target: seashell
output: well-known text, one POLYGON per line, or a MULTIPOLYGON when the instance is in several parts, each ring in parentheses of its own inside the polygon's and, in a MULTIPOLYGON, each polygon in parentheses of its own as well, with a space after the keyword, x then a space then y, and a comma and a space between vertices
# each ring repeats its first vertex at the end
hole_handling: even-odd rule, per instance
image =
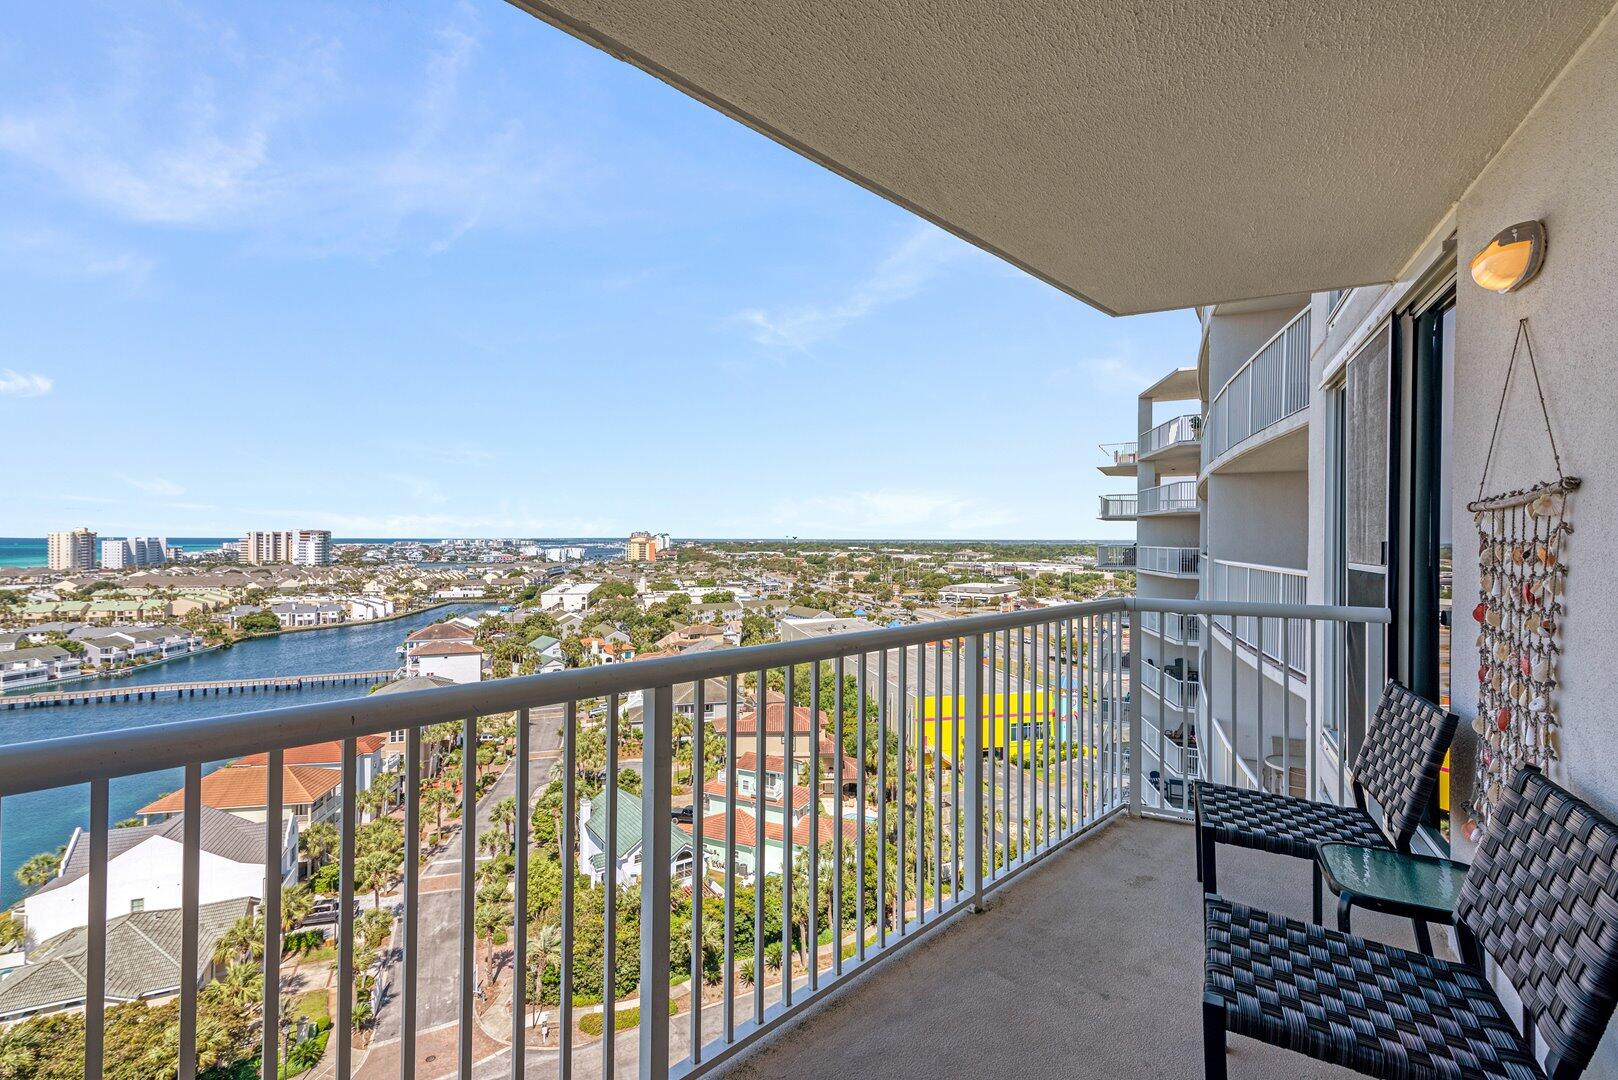
POLYGON ((1526 556, 1524 545, 1513 544, 1511 550, 1511 561, 1514 566, 1520 566, 1525 562, 1526 556))
POLYGON ((1472 728, 1476 734, 1483 735, 1486 730, 1486 726, 1482 716, 1475 716, 1472 721, 1472 728))
POLYGON ((1499 801, 1501 794, 1501 785, 1497 780, 1490 783, 1488 790, 1488 798, 1491 803, 1495 803, 1499 801))
POLYGON ((1499 628, 1502 622, 1502 613, 1498 610, 1492 609, 1486 612, 1484 620, 1487 625, 1492 628, 1499 628))
POLYGON ((1519 667, 1522 675, 1527 676, 1531 675, 1531 662, 1528 655, 1525 653, 1520 656, 1519 663, 1519 667))
POLYGON ((1529 507, 1530 513, 1537 517, 1549 517, 1557 513, 1559 506, 1559 499, 1554 495, 1548 492, 1540 495, 1530 502, 1529 507))
POLYGON ((1548 707, 1548 699, 1543 695, 1535 695, 1528 703, 1531 711, 1535 713, 1545 713, 1548 707))
POLYGON ((1505 731, 1509 725, 1511 717, 1511 709, 1507 706, 1502 706, 1498 711, 1496 717, 1496 724, 1499 731, 1505 731))
POLYGON ((1480 623, 1484 621, 1488 610, 1486 603, 1479 602, 1473 610, 1473 618, 1480 623))
POLYGON ((1491 689, 1497 691, 1501 689, 1504 684, 1504 674, 1498 670, 1492 673, 1489 681, 1491 689))
POLYGON ((1550 674, 1550 662, 1548 658, 1542 656, 1532 664, 1530 675, 1535 681, 1543 682, 1547 680, 1550 674))
POLYGON ((1533 582, 1524 582, 1522 586, 1523 599, 1525 603, 1530 602, 1542 594, 1543 590, 1543 583, 1538 581, 1533 582))
POLYGON ((1511 652, 1510 647, 1506 642, 1502 641, 1496 646, 1495 653, 1495 658, 1503 662, 1508 660, 1511 652))
POLYGON ((1531 633, 1537 633, 1540 629, 1542 621, 1541 616, 1537 613, 1530 614, 1525 623, 1525 629, 1531 633))
POLYGON ((1544 565, 1550 562, 1550 554, 1546 543, 1543 542, 1536 545, 1535 555, 1537 563, 1544 565))

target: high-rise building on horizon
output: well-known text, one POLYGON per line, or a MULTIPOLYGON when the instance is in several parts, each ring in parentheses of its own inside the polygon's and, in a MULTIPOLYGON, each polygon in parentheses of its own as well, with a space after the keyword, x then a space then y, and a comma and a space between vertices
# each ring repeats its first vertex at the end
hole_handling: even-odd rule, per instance
POLYGON ((110 569, 120 569, 164 565, 168 559, 166 539, 158 537, 132 537, 121 539, 108 539, 101 541, 101 566, 110 569))
POLYGON ((297 530, 292 553, 292 562, 297 565, 310 566, 323 566, 331 563, 331 532, 327 530, 305 530, 297 530))
POLYGON ((241 562, 253 565, 288 563, 292 561, 295 544, 295 533, 289 530, 250 531, 243 536, 241 551, 241 562))
POLYGON ((630 535, 627 544, 627 559, 632 562, 652 562, 656 560, 659 550, 656 537, 647 532, 635 532, 630 535))
POLYGON ((53 570, 90 570, 96 567, 96 547, 97 533, 85 527, 68 531, 53 532, 48 535, 48 567, 53 570))

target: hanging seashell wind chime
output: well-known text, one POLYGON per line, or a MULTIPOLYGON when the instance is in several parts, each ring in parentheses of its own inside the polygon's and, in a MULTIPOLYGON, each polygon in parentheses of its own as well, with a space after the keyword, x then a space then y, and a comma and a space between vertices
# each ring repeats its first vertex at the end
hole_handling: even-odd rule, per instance
POLYGON ((1567 565, 1564 561, 1573 527, 1568 518, 1568 502, 1581 480, 1563 475, 1524 318, 1519 325, 1477 499, 1468 505, 1478 529, 1479 599, 1471 614, 1478 625, 1477 641, 1479 690, 1473 730, 1478 737, 1471 809, 1476 824, 1484 825, 1517 768, 1530 764, 1545 768, 1559 759, 1557 691, 1567 565), (1525 343, 1558 479, 1489 497, 1483 495, 1518 351, 1525 343))

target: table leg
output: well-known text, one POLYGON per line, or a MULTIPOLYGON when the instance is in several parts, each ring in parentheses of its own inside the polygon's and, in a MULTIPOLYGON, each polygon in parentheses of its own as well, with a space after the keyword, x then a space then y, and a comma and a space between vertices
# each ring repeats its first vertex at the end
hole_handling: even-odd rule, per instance
POLYGON ((1434 955, 1428 927, 1425 921, 1418 919, 1412 920, 1416 940, 1419 951, 1424 954, 1430 956, 1434 955))
POLYGON ((1338 931, 1345 933, 1351 933, 1351 912, 1353 900, 1353 894, 1346 891, 1340 895, 1338 905, 1338 931))

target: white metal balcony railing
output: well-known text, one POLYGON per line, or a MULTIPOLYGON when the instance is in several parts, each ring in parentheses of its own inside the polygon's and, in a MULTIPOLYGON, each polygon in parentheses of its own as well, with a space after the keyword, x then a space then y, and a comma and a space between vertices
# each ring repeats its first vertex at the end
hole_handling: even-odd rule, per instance
POLYGON ((1195 445, 1200 441, 1202 422, 1201 414, 1186 414, 1160 424, 1141 434, 1138 441, 1138 456, 1144 458, 1174 447, 1195 445))
MULTIPOLYGON (((1210 560, 1210 598, 1215 601, 1302 604, 1306 596, 1307 574, 1300 570, 1222 560, 1210 560)), ((1286 666, 1305 679, 1309 669, 1308 625, 1303 622, 1235 617, 1215 617, 1215 624, 1228 635, 1235 623, 1235 638, 1249 650, 1261 651, 1269 661, 1286 666)))
POLYGON ((1101 495, 1099 515, 1102 520, 1131 520, 1136 517, 1138 504, 1137 494, 1101 495))
MULTIPOLYGON (((1185 817, 1186 776, 1153 764, 1173 760, 1201 776, 1246 785, 1258 775, 1249 749, 1290 722, 1238 701, 1238 686, 1201 685, 1201 702, 1228 690, 1226 720, 1201 707, 1177 731, 1202 752, 1166 758, 1162 724, 1147 737, 1122 644, 1146 613, 1191 618, 1228 613, 1337 625, 1388 620, 1383 610, 1119 598, 1028 611, 347 700, 12 745, 0 760, 0 811, 28 794, 88 785, 84 1044, 87 1076, 100 1076, 105 1055, 129 1052, 107 1041, 109 829, 127 777, 175 775, 184 812, 179 883, 180 970, 205 973, 178 986, 176 1075, 189 1080, 199 1071, 198 1002, 215 970, 200 932, 202 790, 212 764, 263 751, 266 883, 254 941, 234 941, 237 974, 248 964, 261 996, 241 997, 273 1065, 287 1048, 282 1020, 282 767, 288 750, 334 738, 341 742, 334 1026, 322 1068, 346 1078, 356 1067, 356 1026, 372 1003, 396 1033, 387 1040, 388 1072, 442 1074, 454 1052, 461 1076, 472 1076, 475 1028, 509 1031, 510 1048, 475 1061, 486 1074, 566 1076, 588 1049, 603 1075, 701 1076, 910 941, 928 935, 1122 810, 1185 817), (722 808, 673 828, 673 789, 705 791, 709 739, 721 739, 727 763, 746 739, 762 789, 767 752, 819 793, 823 766, 837 793, 812 806, 766 806, 762 887, 743 890, 754 829, 740 828, 735 769, 724 769, 722 808), (360 798, 357 738, 402 732, 401 847, 379 862, 362 809, 388 819, 387 804, 360 798), (598 885, 586 885, 580 808, 599 795, 607 807, 628 806, 642 838, 633 875, 615 858, 619 813, 603 813, 598 885), (481 801, 478 757, 466 784, 453 760, 461 748, 509 745, 515 810, 504 827, 481 801), (675 690, 689 685, 700 717, 710 679, 721 679, 729 711, 681 736, 673 706, 675 690), (419 1064, 418 1012, 437 1001, 456 1045, 419 1064), (765 727, 766 710, 743 710, 762 684, 805 706, 804 721, 765 727), (531 1059, 528 1021, 541 1008, 558 1017, 554 1043, 531 1059), (723 930, 689 914, 692 886, 723 901, 723 930), (529 867, 555 860, 559 897, 531 896, 529 867), (598 1030, 577 1035, 576 997, 602 1001, 598 1030), (635 1039, 616 1039, 618 999, 636 996, 635 1039), (639 917, 623 917, 620 875, 639 877, 639 917), (430 828, 435 814, 456 807, 465 826, 448 838, 430 828), (631 760, 639 773, 639 804, 617 800, 631 760), (456 902, 428 909, 424 873, 456 902), (534 751, 560 740, 548 777, 534 751), (687 843, 703 871, 683 879, 687 843), (379 920, 392 946, 379 950, 370 940, 379 920), (498 940, 511 942, 509 963, 493 959, 498 940), (817 753, 823 735, 848 753, 817 753), (714 1001, 688 989, 716 985, 714 1001)), ((1195 707, 1199 683, 1164 677, 1157 691, 1195 707)))
POLYGON ((1200 549, 1193 547, 1170 547, 1146 545, 1137 547, 1136 554, 1137 569, 1144 572, 1181 577, 1196 577, 1199 573, 1201 558, 1200 549))
POLYGON ((1097 544, 1096 565, 1100 569, 1117 568, 1133 568, 1136 564, 1136 546, 1132 544, 1097 544))
POLYGON ((1195 645, 1201 641, 1201 622, 1198 618, 1181 614, 1163 614, 1155 612, 1146 612, 1141 615, 1142 626, 1149 633, 1160 637, 1167 643, 1181 645, 1195 645))
POLYGON ((1199 507, 1196 480, 1179 480, 1144 489, 1139 492, 1139 515, 1198 512, 1199 507))
POLYGON ((1148 692, 1159 698, 1167 709, 1182 711, 1192 710, 1196 707, 1199 683, 1194 671, 1188 676, 1183 677, 1161 667, 1148 659, 1143 666, 1143 678, 1148 692))
POLYGON ((1101 444, 1099 448, 1111 467, 1125 468, 1135 465, 1138 459, 1137 446, 1136 442, 1130 441, 1106 444, 1101 444))
POLYGON ((1230 377, 1210 401, 1202 449, 1204 467, 1247 439, 1309 405, 1310 310, 1306 307, 1285 325, 1230 377))

